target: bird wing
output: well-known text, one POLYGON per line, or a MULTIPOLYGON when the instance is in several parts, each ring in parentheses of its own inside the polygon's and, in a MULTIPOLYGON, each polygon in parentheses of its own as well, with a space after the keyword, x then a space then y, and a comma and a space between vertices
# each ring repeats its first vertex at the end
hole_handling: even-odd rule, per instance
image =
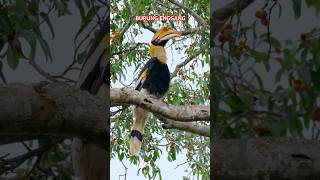
POLYGON ((142 88, 144 82, 147 78, 150 72, 154 66, 156 62, 157 61, 153 58, 149 60, 144 66, 140 72, 138 78, 135 89, 136 90, 140 91, 142 88))

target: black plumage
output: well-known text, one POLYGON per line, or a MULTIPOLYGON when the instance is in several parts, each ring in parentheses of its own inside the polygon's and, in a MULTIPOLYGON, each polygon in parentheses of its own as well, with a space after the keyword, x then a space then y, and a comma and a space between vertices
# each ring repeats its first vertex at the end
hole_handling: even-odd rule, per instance
POLYGON ((140 78, 146 70, 147 71, 145 77, 142 77, 142 78, 138 84, 135 89, 140 91, 142 88, 147 90, 150 94, 155 96, 159 98, 163 97, 169 89, 170 79, 170 72, 168 67, 167 64, 161 62, 155 57, 153 57, 147 62, 141 71, 139 75, 140 78))

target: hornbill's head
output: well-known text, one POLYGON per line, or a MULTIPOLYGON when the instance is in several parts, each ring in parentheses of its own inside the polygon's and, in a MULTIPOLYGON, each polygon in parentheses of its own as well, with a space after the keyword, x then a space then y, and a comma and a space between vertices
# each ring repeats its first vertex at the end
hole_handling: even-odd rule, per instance
POLYGON ((171 38, 181 36, 181 32, 172 29, 166 28, 168 27, 164 27, 160 29, 154 34, 154 35, 151 41, 150 49, 150 53, 151 57, 153 56, 155 52, 155 48, 156 46, 160 46, 164 47, 166 44, 171 38))

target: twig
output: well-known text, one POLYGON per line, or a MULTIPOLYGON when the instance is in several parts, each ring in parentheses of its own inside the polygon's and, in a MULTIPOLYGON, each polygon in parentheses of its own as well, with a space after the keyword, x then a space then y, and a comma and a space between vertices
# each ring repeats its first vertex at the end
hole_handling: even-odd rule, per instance
POLYGON ((35 47, 31 49, 30 54, 30 56, 28 60, 29 60, 29 63, 37 72, 48 80, 52 81, 53 82, 58 82, 53 76, 43 70, 35 61, 35 56, 36 44, 35 47))
POLYGON ((37 158, 35 163, 34 163, 32 167, 29 171, 22 179, 23 180, 31 179, 30 178, 30 177, 35 169, 36 169, 41 161, 41 156, 42 158, 41 154, 36 157, 37 158))
POLYGON ((149 44, 145 43, 136 43, 135 45, 126 49, 121 50, 117 52, 112 53, 112 56, 122 54, 122 53, 131 51, 136 49, 138 46, 143 45, 148 45, 149 47, 149 44))
POLYGON ((190 9, 183 4, 178 2, 174 0, 169 0, 170 2, 183 9, 187 12, 194 17, 194 18, 199 24, 197 25, 202 26, 206 26, 208 25, 204 19, 195 13, 190 9))
POLYGON ((186 65, 195 58, 199 56, 201 54, 200 52, 196 52, 193 56, 190 56, 182 62, 177 65, 176 65, 175 69, 171 75, 171 79, 177 76, 178 71, 184 66, 186 65))
POLYGON ((32 151, 28 145, 24 142, 23 141, 21 142, 22 144, 29 152, 32 151))
POLYGON ((186 160, 186 162, 179 164, 174 168, 176 169, 181 166, 189 162, 187 162, 186 160))
POLYGON ((127 174, 127 169, 128 169, 123 162, 124 161, 120 161, 125 169, 125 173, 123 175, 119 175, 119 180, 120 180, 120 177, 123 176, 124 176, 124 180, 126 180, 127 174))
POLYGON ((28 159, 29 159, 35 156, 38 156, 43 153, 49 150, 55 143, 52 143, 50 142, 34 150, 28 152, 22 155, 12 158, 4 160, 1 160, 0 164, 0 168, 6 170, 6 171, 15 169, 28 159))
POLYGON ((154 33, 158 32, 157 31, 157 29, 155 29, 152 27, 147 25, 145 21, 142 21, 142 27, 149 30, 150 31, 154 33))

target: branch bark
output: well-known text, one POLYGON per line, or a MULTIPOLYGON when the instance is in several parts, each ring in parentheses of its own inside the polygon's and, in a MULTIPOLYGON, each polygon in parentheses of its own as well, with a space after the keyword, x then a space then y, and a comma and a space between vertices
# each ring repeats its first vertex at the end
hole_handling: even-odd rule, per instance
POLYGON ((164 117, 172 120, 185 122, 196 121, 209 121, 210 113, 209 106, 194 105, 186 106, 171 106, 165 103, 160 100, 153 98, 131 88, 124 87, 126 88, 112 88, 110 94, 111 106, 126 105, 137 105, 148 110, 157 116, 164 117))
POLYGON ((212 147, 213 151, 212 164, 213 170, 212 179, 235 179, 239 180, 254 179, 277 179, 282 180, 286 179, 295 180, 301 180, 318 179, 320 176, 320 145, 319 141, 302 139, 284 138, 255 138, 251 139, 220 140, 216 140, 212 143, 214 147, 212 147))
POLYGON ((158 119, 164 123, 162 126, 165 129, 175 129, 182 130, 193 133, 208 137, 210 137, 210 125, 202 124, 198 122, 179 122, 172 120, 164 118, 160 118, 158 119))
POLYGON ((21 84, 11 84, 7 86, 0 85, 0 105, 1 109, 0 114, 0 136, 19 135, 27 135, 27 137, 41 135, 52 135, 70 137, 76 137, 88 139, 105 148, 106 136, 106 107, 107 107, 106 103, 101 101, 97 98, 75 88, 64 84, 56 83, 42 83, 38 84, 25 85, 21 84))
MULTIPOLYGON (((107 102, 103 102, 99 97, 90 95, 89 93, 82 91, 75 87, 60 83, 40 83, 36 84, 18 84, 0 85, 0 106, 2 107, 0 113, 0 144, 12 143, 19 140, 27 140, 35 137, 48 135, 51 136, 76 137, 91 140, 101 147, 105 147, 106 137, 108 135, 107 128, 107 102)), ((198 122, 184 122, 182 121, 200 120, 207 121, 209 118, 209 108, 205 106, 190 106, 184 107, 180 106, 172 107, 158 100, 140 94, 139 92, 132 89, 124 89, 124 92, 120 89, 112 90, 111 94, 111 102, 115 103, 142 105, 155 114, 164 124, 164 128, 173 128, 206 136, 209 136, 209 125, 202 125, 198 122), (121 99, 122 96, 126 96, 124 100, 121 99)))

